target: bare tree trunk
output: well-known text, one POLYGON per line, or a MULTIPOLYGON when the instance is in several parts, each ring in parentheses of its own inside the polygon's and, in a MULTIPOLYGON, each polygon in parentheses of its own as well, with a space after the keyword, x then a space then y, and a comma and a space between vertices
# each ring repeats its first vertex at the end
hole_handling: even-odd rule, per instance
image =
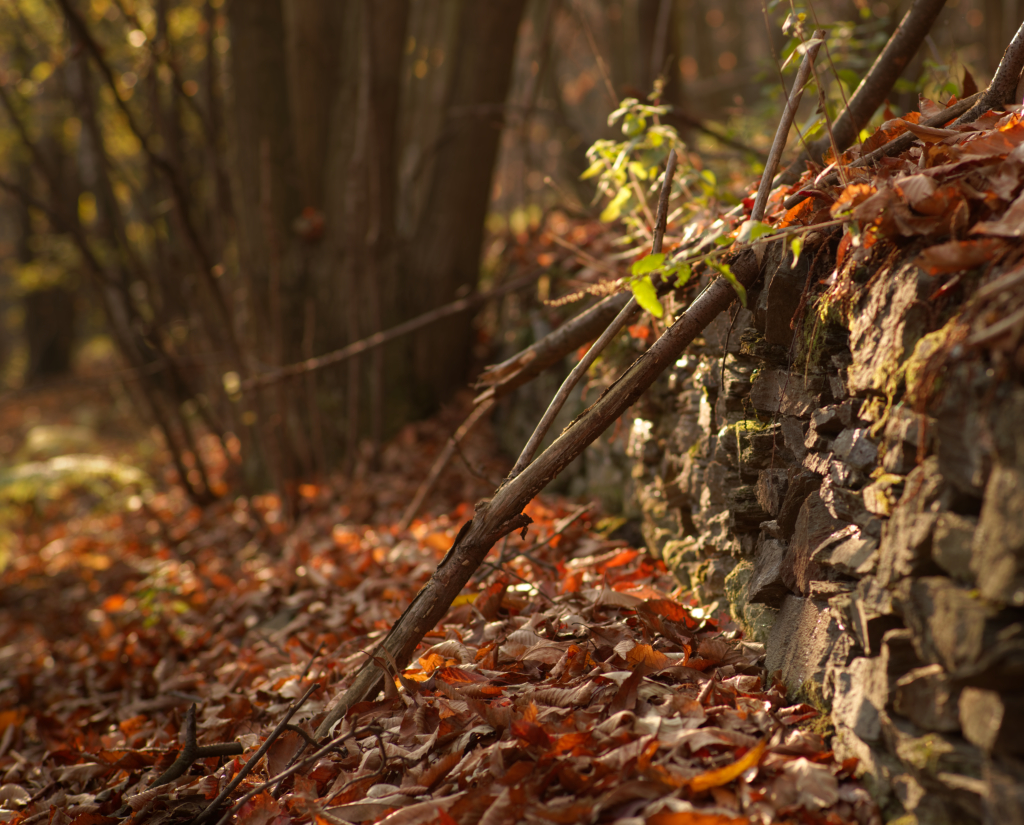
MULTIPOLYGON (((525 4, 524 0, 494 0, 484 3, 467 0, 462 5, 454 78, 428 196, 418 228, 405 254, 406 314, 407 318, 450 301, 476 286, 483 235, 483 221, 490 195, 491 178, 503 122, 503 106, 509 86, 517 31, 525 4)), ((434 407, 466 381, 472 336, 471 317, 468 313, 416 336, 413 342, 414 374, 413 401, 423 412, 434 407)))

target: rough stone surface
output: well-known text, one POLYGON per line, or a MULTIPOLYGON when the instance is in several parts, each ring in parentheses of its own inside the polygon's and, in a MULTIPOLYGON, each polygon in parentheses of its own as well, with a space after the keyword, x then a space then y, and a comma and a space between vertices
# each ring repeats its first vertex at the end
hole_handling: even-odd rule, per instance
POLYGON ((811 581, 830 578, 827 569, 813 561, 813 556, 819 545, 830 537, 835 530, 842 526, 829 512, 819 493, 815 492, 807 497, 800 510, 787 555, 787 568, 783 574, 785 582, 792 592, 807 595, 811 581))
POLYGON ((959 694, 940 665, 935 664, 911 670, 896 680, 892 693, 893 709, 895 713, 909 720, 925 731, 953 732, 960 729, 957 701, 959 694))
POLYGON ((985 499, 973 544, 970 571, 975 574, 980 590, 985 597, 995 602, 1020 607, 1024 606, 1024 469, 1000 465, 993 469, 986 490, 985 499))
POLYGON ((805 381, 802 375, 779 370, 768 370, 759 372, 751 387, 750 399, 755 409, 761 412, 772 413, 780 413, 786 416, 808 416, 817 406, 816 395, 822 391, 825 382, 821 377, 811 376, 805 381))
POLYGON ((847 667, 837 669, 832 673, 833 693, 832 718, 835 723, 843 725, 864 741, 878 740, 881 735, 881 716, 888 699, 888 688, 887 679, 880 658, 859 657, 853 660, 847 667))
POLYGON ((788 595, 768 635, 766 665, 769 675, 779 671, 790 697, 803 699, 819 707, 823 705, 820 686, 824 677, 824 668, 841 630, 825 603, 788 595))
POLYGON ((747 598, 749 602, 764 604, 774 608, 780 608, 789 591, 782 576, 787 550, 785 544, 773 538, 762 536, 757 545, 755 557, 747 587, 747 598))
POLYGON ((848 383, 851 394, 884 394, 889 388, 890 375, 910 356, 916 342, 927 330, 927 295, 933 288, 926 276, 914 265, 906 265, 887 277, 873 289, 865 291, 864 297, 852 314, 850 326, 850 347, 853 359, 848 371, 848 383))
POLYGON ((974 687, 966 687, 959 697, 959 721, 965 738, 986 752, 997 751, 1019 755, 1024 753, 1024 694, 1007 695, 974 687))
MULTIPOLYGON (((1020 708, 1024 669, 1024 345, 1014 334, 968 345, 971 335, 1024 304, 1013 289, 978 298, 1000 272, 976 272, 940 300, 933 300, 937 282, 904 259, 896 246, 883 241, 849 256, 833 277, 828 255, 805 256, 793 272, 783 244, 772 245, 763 260, 767 287, 751 293, 751 312, 720 318, 680 360, 652 402, 642 398, 639 415, 652 422, 648 440, 635 453, 632 483, 642 494, 647 539, 700 600, 723 599, 749 638, 765 643, 768 672, 780 671, 792 697, 830 711, 837 757, 857 756, 859 769, 890 822, 941 825, 966 822, 1024 822, 1024 764, 1010 731, 1024 729, 1020 708)), ((827 235, 833 250, 841 229, 827 235)))
POLYGON ((947 577, 923 577, 905 580, 896 591, 896 598, 907 626, 914 631, 914 641, 918 654, 924 661, 941 664, 952 677, 965 676, 975 671, 984 648, 988 621, 995 611, 947 577))

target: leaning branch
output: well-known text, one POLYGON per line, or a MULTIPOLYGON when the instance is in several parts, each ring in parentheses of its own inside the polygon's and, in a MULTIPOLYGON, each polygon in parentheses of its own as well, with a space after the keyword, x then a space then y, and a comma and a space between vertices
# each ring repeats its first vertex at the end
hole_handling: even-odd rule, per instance
POLYGON ((961 123, 972 122, 989 110, 1003 105, 1012 100, 1024 67, 1024 23, 1022 23, 1007 48, 988 87, 979 101, 956 122, 961 123))
MULTIPOLYGON (((945 4, 945 0, 915 0, 884 48, 836 121, 832 130, 838 150, 843 151, 854 143, 861 129, 865 127, 876 110, 883 104, 891 89, 930 31, 939 13, 945 4)), ((775 181, 775 185, 795 183, 803 173, 806 159, 818 162, 831 143, 827 136, 812 143, 775 181)))
MULTIPOLYGON (((645 392, 662 372, 677 360, 682 352, 737 296, 730 282, 720 278, 713 281, 648 351, 639 357, 612 386, 519 475, 500 486, 491 500, 479 503, 473 519, 463 526, 452 548, 383 641, 372 652, 348 688, 317 729, 316 738, 325 737, 354 704, 374 697, 379 692, 385 673, 377 661, 394 661, 400 669, 406 667, 423 636, 441 620, 453 601, 498 539, 531 523, 521 510, 555 477, 645 392)), ((747 250, 731 264, 735 276, 746 287, 752 286, 759 273, 755 254, 747 250)))

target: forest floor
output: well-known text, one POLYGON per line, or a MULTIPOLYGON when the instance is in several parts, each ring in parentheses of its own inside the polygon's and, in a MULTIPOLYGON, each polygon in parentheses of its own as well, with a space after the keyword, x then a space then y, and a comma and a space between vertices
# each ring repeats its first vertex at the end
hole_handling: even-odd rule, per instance
MULTIPOLYGON (((75 384, 21 394, 0 408, 7 466, 0 468, 3 569, 0 596, 0 822, 96 825, 104 823, 205 821, 354 823, 601 822, 657 823, 880 822, 874 803, 851 776, 856 765, 835 763, 809 706, 792 706, 762 668, 762 646, 745 642, 727 615, 708 615, 645 550, 616 539, 594 505, 544 495, 528 507, 533 525, 525 538, 509 538, 423 642, 417 663, 386 684, 383 698, 353 707, 328 748, 309 739, 320 717, 431 573, 479 498, 509 469, 486 426, 473 433, 428 500, 428 513, 402 532, 394 525, 464 410, 455 405, 432 420, 407 427, 384 451, 377 471, 360 470, 355 481, 303 484, 298 516, 288 524, 277 495, 227 498, 201 510, 176 488, 167 457, 104 391, 75 384), (180 756, 195 745, 221 747, 227 755, 180 756), (154 784, 177 758, 185 772, 161 785, 154 784), (210 802, 244 772, 216 812, 210 802)), ((217 441, 201 446, 216 459, 217 441)))

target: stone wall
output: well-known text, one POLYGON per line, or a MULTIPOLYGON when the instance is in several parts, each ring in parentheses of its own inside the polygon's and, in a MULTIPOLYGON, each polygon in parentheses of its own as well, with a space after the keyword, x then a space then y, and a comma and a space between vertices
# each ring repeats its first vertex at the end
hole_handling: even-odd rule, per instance
POLYGON ((837 757, 854 757, 890 821, 931 823, 1024 822, 1024 386, 1024 322, 1006 325, 1024 305, 1024 269, 965 272, 950 289, 912 264, 915 254, 883 243, 858 251, 835 273, 838 233, 810 235, 796 268, 780 245, 762 261, 766 286, 730 317, 721 317, 641 402, 631 448, 646 541, 707 604, 719 600, 766 649, 767 668, 785 683, 791 697, 813 703, 831 718, 837 757))

